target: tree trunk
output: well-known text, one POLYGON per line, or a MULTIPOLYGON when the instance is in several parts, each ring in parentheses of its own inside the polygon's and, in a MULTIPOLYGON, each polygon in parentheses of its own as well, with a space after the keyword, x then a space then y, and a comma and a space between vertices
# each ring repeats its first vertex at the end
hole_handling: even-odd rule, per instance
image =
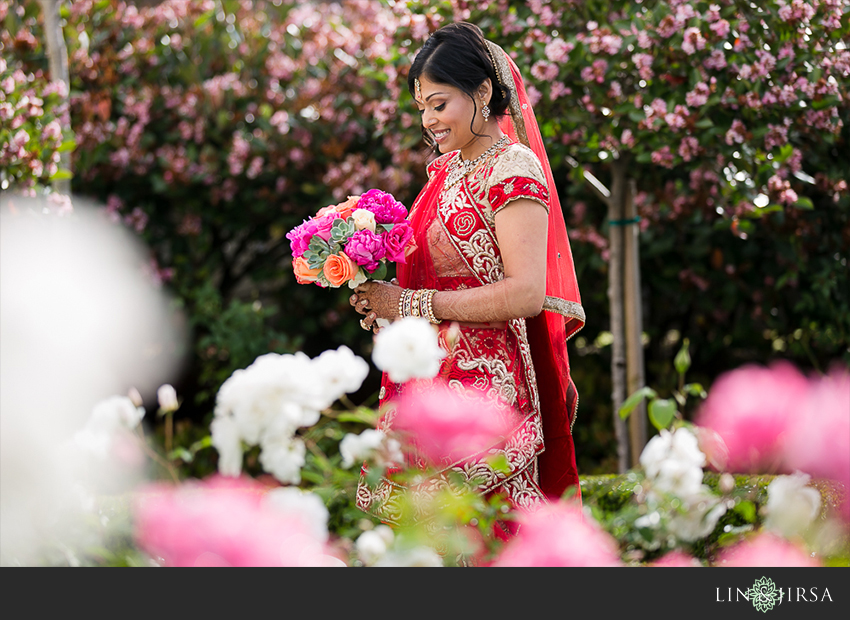
MULTIPOLYGON (((67 49, 60 21, 59 8, 60 0, 39 0, 43 11, 47 54, 49 62, 50 78, 52 82, 63 82, 65 86, 66 100, 70 89, 69 69, 67 49)), ((54 190, 59 193, 69 195, 71 191, 70 179, 54 180, 54 190)), ((60 154, 59 168, 71 171, 70 153, 66 151, 60 154)))
POLYGON ((627 367, 625 339, 626 331, 624 307, 625 303, 624 281, 625 259, 624 226, 615 224, 624 220, 625 197, 628 192, 624 161, 615 161, 612 165, 612 181, 611 194, 608 204, 609 234, 609 285, 608 292, 610 311, 610 327, 612 335, 611 373, 612 389, 613 421, 617 443, 618 461, 618 469, 621 474, 629 469, 629 440, 625 421, 620 418, 618 411, 626 397, 627 381, 626 371, 627 367))
MULTIPOLYGON (((634 179, 626 179, 623 210, 624 222, 619 228, 623 229, 624 249, 624 292, 625 342, 627 365, 627 394, 631 394, 645 386, 644 360, 642 337, 643 329, 639 250, 639 230, 637 212, 634 202, 635 188, 634 179)), ((630 467, 638 467, 640 456, 647 441, 647 425, 646 404, 643 400, 629 417, 630 467)))

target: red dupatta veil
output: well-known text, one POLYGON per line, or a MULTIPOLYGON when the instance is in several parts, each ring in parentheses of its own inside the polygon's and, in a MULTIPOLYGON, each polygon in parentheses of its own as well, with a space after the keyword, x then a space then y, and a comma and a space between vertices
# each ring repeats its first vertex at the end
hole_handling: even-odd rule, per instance
MULTIPOLYGON (((513 61, 497 44, 487 41, 488 46, 500 84, 510 91, 510 114, 499 120, 500 128, 511 140, 525 144, 537 155, 545 173, 549 196, 547 255, 546 297, 542 313, 527 320, 528 336, 539 392, 545 450, 539 457, 540 488, 550 497, 560 497, 567 488, 578 484, 573 441, 571 432, 578 404, 578 395, 570 376, 566 341, 581 329, 585 321, 566 227, 552 172, 536 119, 518 68, 513 61)), ((417 239, 425 238, 423 234, 435 217, 438 200, 446 174, 444 157, 431 164, 430 179, 414 203, 409 217, 417 239)), ((423 243, 409 256, 406 264, 398 264, 399 285, 406 288, 436 288, 436 275, 429 247, 423 243)))

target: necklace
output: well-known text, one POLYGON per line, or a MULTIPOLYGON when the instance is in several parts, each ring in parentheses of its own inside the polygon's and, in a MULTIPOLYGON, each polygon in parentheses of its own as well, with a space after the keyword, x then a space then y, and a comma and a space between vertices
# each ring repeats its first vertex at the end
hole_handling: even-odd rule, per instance
POLYGON ((509 138, 505 135, 478 157, 472 160, 464 160, 460 154, 454 159, 454 166, 447 176, 445 184, 445 187, 451 187, 464 178, 480 163, 494 153, 503 146, 509 143, 509 138))

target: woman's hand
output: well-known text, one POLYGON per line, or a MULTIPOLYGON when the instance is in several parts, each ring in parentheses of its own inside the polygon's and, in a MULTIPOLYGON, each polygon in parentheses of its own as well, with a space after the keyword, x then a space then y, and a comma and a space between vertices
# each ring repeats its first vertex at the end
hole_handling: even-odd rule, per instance
POLYGON ((398 303, 402 290, 397 284, 397 280, 393 279, 390 283, 378 281, 367 281, 354 289, 354 294, 349 298, 350 303, 358 313, 362 314, 365 318, 361 320, 361 325, 365 328, 376 332, 380 330, 374 322, 379 318, 391 321, 398 318, 398 303))

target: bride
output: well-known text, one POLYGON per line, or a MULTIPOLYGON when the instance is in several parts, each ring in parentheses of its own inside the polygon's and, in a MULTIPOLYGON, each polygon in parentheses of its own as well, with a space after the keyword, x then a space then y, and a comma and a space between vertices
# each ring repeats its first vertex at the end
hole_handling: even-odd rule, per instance
MULTIPOLYGON (((478 491, 503 495, 518 509, 529 510, 558 497, 578 482, 572 434, 579 399, 570 375, 566 343, 585 323, 564 219, 539 129, 518 68, 500 47, 485 39, 479 27, 460 21, 433 32, 416 57, 409 72, 408 87, 420 112, 424 139, 441 154, 427 166, 428 180, 413 205, 408 218, 415 232, 416 251, 398 269, 398 283, 367 282, 357 287, 349 302, 363 317, 363 329, 377 328, 376 320, 422 315, 435 325, 448 352, 439 375, 451 387, 474 386, 499 399, 512 413, 514 432, 487 454, 444 464, 430 485, 446 482, 448 473, 475 471, 478 491), (508 472, 490 467, 487 456, 502 453, 509 464, 508 472), (459 325, 459 335, 448 347, 446 334, 449 324, 459 325)), ((398 519, 397 484, 390 473, 374 488, 362 478, 358 489, 357 506, 391 523, 398 519)), ((384 429, 392 428, 392 404, 408 386, 391 383, 385 373, 380 392, 381 405, 391 405, 381 424, 384 429)))

